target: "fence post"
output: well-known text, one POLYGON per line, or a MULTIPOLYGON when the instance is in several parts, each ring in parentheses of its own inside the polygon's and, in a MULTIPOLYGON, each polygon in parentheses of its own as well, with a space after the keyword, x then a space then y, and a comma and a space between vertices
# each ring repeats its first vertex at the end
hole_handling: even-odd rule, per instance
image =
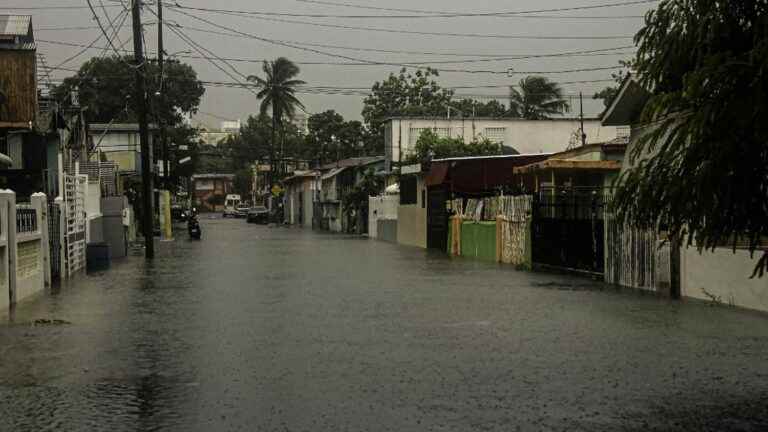
POLYGON ((7 235, 8 273, 9 297, 9 301, 11 305, 15 305, 17 298, 17 252, 16 231, 17 227, 16 222, 16 196, 14 191, 5 189, 7 190, 0 190, 0 197, 2 197, 3 208, 1 210, 7 222, 7 235))
POLYGON ((51 286, 50 244, 48 222, 48 215, 47 196, 43 193, 34 193, 30 199, 32 207, 36 210, 37 222, 37 227, 41 234, 41 259, 44 271, 44 282, 46 286, 51 286))
POLYGON ((55 198, 54 203, 58 208, 59 214, 59 261, 60 259, 59 268, 60 280, 68 279, 68 269, 66 263, 66 253, 67 249, 66 242, 67 236, 66 213, 66 209, 62 195, 55 198))

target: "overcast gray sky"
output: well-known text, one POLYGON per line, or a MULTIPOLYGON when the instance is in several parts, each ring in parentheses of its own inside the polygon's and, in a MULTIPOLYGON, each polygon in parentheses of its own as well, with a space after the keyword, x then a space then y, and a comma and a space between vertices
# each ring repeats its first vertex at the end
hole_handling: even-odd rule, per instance
MULTIPOLYGON (((442 17, 407 19, 345 17, 341 18, 251 15, 214 13, 188 9, 183 12, 211 21, 207 23, 191 18, 168 6, 164 17, 185 27, 181 30, 196 43, 220 57, 244 59, 273 59, 282 55, 296 62, 347 62, 351 60, 274 44, 241 35, 237 37, 202 32, 194 29, 206 29, 221 32, 234 31, 265 39, 360 48, 356 50, 300 45, 305 48, 368 61, 395 63, 478 59, 477 55, 510 56, 612 48, 632 45, 631 37, 641 27, 643 20, 635 17, 656 6, 656 2, 618 7, 541 13, 547 17, 442 17), (452 33, 536 37, 564 37, 560 39, 526 39, 408 34, 397 31, 452 33), (396 30, 391 32, 332 28, 294 23, 268 21, 276 19, 325 24, 396 30), (369 49, 448 53, 453 55, 436 55, 375 52, 369 49), (568 18, 573 16, 591 17, 587 19, 568 18)), ((87 45, 100 35, 100 29, 56 30, 51 28, 96 25, 89 9, 57 9, 19 10, 12 7, 87 6, 86 0, 5 0, 0 13, 32 14, 40 51, 50 65, 55 66, 79 51, 78 47, 59 45, 44 41, 87 45)), ((455 0, 386 0, 326 0, 335 3, 384 8, 419 9, 436 13, 524 11, 611 4, 627 0, 476 0, 471 2, 455 0)), ((181 6, 244 11, 298 14, 371 15, 416 14, 304 2, 296 0, 178 0, 181 6)), ((595 56, 523 59, 436 65, 446 69, 501 71, 513 68, 517 71, 559 71, 613 66, 633 49, 620 49, 616 54, 595 56)), ((371 65, 366 66, 301 64, 301 78, 313 87, 369 88, 373 83, 398 70, 399 66, 371 65)), ((220 121, 217 117, 241 119, 258 110, 258 101, 246 89, 207 88, 197 120, 214 127, 220 121)), ((352 119, 360 119, 362 96, 302 94, 301 98, 310 113, 333 109, 352 119)), ((440 82, 446 86, 501 86, 517 82, 522 75, 510 77, 504 74, 446 72, 441 73, 440 82)), ((235 81, 204 59, 184 59, 195 67, 201 80, 231 82, 235 81)), ((546 76, 561 82, 610 79, 610 70, 552 74, 546 76)), ((194 49, 166 28, 165 44, 167 53, 194 49)), ((567 93, 576 94, 580 91, 590 95, 606 83, 563 84, 567 93)), ((237 71, 245 75, 262 73, 260 63, 232 62, 237 71)), ((507 91, 502 88, 457 89, 458 94, 503 95, 507 91)), ((89 50, 60 67, 78 68, 88 57, 101 54, 100 50, 89 50)), ((156 26, 147 26, 145 38, 151 52, 156 48, 156 26)), ((117 1, 103 0, 108 14, 113 18, 122 12, 117 1)), ((131 49, 129 16, 118 37, 131 49)), ((99 0, 91 0, 105 25, 107 21, 99 0)), ((155 15, 145 10, 143 20, 148 23, 156 22, 155 15)), ((53 78, 61 79, 71 73, 57 70, 53 78)), ((106 46, 103 38, 94 46, 106 46)), ((232 72, 228 66, 215 62, 232 72)))

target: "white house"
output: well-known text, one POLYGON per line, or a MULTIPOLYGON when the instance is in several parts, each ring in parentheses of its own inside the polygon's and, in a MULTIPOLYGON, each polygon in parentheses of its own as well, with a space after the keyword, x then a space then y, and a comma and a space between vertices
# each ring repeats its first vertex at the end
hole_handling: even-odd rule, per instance
MULTIPOLYGON (((117 162, 119 172, 125 174, 136 174, 141 175, 141 154, 139 124, 129 123, 124 124, 118 123, 108 124, 92 123, 88 126, 90 138, 93 143, 95 153, 101 153, 107 161, 117 162)), ((158 130, 156 125, 149 125, 149 139, 150 149, 155 144, 155 134, 158 130)), ((161 166, 161 161, 155 161, 161 166)))
MULTIPOLYGON (((564 151, 569 145, 581 145, 579 134, 581 124, 579 118, 561 118, 542 120, 531 120, 508 118, 472 118, 458 117, 454 118, 440 117, 396 117, 388 120, 385 125, 385 154, 387 162, 402 162, 415 147, 417 141, 423 131, 430 130, 443 137, 460 137, 467 143, 476 139, 486 138, 512 148, 522 154, 553 153, 564 151)), ((598 118, 584 119, 584 128, 587 143, 607 142, 616 138, 620 132, 619 127, 603 125, 598 118)))

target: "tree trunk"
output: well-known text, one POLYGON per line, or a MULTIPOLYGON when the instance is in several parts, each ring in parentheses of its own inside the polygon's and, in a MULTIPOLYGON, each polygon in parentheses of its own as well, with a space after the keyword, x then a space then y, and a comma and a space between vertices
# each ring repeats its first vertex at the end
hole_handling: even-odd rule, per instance
POLYGON ((277 124, 278 120, 276 115, 274 106, 273 104, 272 120, 272 124, 271 137, 269 149, 269 159, 270 169, 268 179, 270 193, 274 183, 275 163, 275 156, 274 152, 277 133, 277 124))

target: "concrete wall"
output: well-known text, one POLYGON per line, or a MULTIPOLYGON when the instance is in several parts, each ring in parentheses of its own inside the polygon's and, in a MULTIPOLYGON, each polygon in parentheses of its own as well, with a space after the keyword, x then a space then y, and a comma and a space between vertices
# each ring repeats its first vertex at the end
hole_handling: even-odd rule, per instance
POLYGON ((712 295, 724 303, 746 308, 768 312, 768 274, 762 278, 749 279, 760 255, 755 254, 755 259, 750 258, 749 251, 739 250, 734 254, 732 249, 725 248, 717 249, 713 252, 705 252, 701 255, 696 248, 686 248, 681 251, 681 288, 683 296, 693 298, 705 300, 712 300, 712 295))
POLYGON ((393 243, 398 243, 398 220, 394 219, 383 219, 377 221, 377 239, 380 240, 393 243))
MULTIPOLYGON (((579 119, 526 120, 518 119, 444 119, 395 119, 387 123, 385 134, 385 154, 390 161, 400 161, 401 151, 403 159, 413 147, 422 129, 430 129, 442 136, 461 137, 467 142, 477 138, 486 137, 492 140, 514 148, 521 153, 529 153, 533 154, 564 151, 568 146, 575 131, 580 129, 579 119)), ((583 122, 588 143, 604 142, 617 138, 617 127, 603 126, 599 120, 590 120, 583 122)))
POLYGON ((427 247, 427 210, 419 205, 409 205, 405 206, 399 206, 398 211, 397 238, 397 242, 401 244, 425 248, 427 247))

